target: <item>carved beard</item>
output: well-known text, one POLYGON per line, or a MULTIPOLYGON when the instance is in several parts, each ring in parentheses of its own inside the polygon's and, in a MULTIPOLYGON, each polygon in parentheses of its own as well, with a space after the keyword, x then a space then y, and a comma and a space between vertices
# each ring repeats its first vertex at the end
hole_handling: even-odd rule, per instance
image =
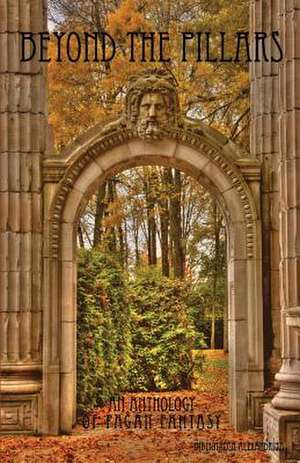
POLYGON ((163 138, 165 132, 164 128, 166 127, 166 121, 158 121, 155 117, 155 119, 148 118, 148 119, 139 120, 137 124, 137 130, 140 137, 144 139, 158 140, 162 138, 163 138))

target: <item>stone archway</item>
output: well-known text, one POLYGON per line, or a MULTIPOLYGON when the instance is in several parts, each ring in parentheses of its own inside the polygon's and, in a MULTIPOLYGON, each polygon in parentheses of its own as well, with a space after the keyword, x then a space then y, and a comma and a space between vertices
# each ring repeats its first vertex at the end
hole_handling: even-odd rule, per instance
POLYGON ((173 124, 156 137, 144 137, 134 128, 116 121, 107 131, 97 126, 80 138, 59 157, 48 158, 44 163, 45 185, 45 207, 44 298, 44 354, 43 421, 42 428, 44 433, 70 432, 75 419, 76 399, 76 244, 77 221, 92 192, 98 184, 120 171, 135 166, 145 164, 159 164, 175 167, 193 176, 211 191, 222 209, 226 220, 229 245, 228 250, 230 393, 231 420, 236 429, 245 430, 252 426, 257 411, 251 408, 251 397, 262 393, 264 389, 262 283, 260 200, 260 168, 256 160, 240 156, 238 150, 222 135, 203 126, 196 128, 182 124, 173 124))

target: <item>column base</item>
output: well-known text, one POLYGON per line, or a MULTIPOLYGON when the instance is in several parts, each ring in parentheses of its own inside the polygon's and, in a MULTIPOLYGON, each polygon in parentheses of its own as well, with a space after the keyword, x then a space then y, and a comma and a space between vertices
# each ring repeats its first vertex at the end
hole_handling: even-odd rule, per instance
POLYGON ((299 371, 300 367, 299 362, 292 361, 290 366, 290 370, 286 371, 284 369, 284 364, 279 373, 275 376, 276 380, 280 383, 280 389, 272 401, 272 405, 276 408, 286 410, 296 411, 300 413, 300 376, 299 371), (292 367, 297 368, 296 373, 293 371, 292 367))
POLYGON ((39 416, 41 408, 41 397, 40 393, 42 385, 39 369, 34 370, 31 365, 22 365, 14 368, 9 366, 2 366, 2 370, 0 373, 0 435, 5 434, 37 434, 39 427, 39 416))
POLYGON ((277 409, 296 411, 300 414, 300 401, 299 399, 300 395, 300 391, 299 387, 294 389, 287 387, 281 386, 280 390, 273 399, 272 402, 273 407, 277 409))
POLYGON ((264 406, 264 414, 263 418, 264 424, 264 431, 265 441, 271 444, 271 448, 268 452, 272 459, 272 463, 298 463, 300 460, 300 412, 295 412, 275 409, 270 403, 264 406))

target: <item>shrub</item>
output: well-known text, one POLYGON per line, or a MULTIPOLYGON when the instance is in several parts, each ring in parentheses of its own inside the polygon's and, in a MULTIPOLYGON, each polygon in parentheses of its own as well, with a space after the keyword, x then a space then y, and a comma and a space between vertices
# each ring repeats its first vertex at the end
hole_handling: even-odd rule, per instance
POLYGON ((188 293, 188 286, 182 281, 165 278, 155 269, 147 268, 139 272, 132 281, 128 282, 123 271, 113 258, 98 249, 79 251, 78 266, 77 377, 77 400, 79 412, 100 406, 111 397, 120 395, 124 391, 149 391, 190 389, 195 371, 201 366, 202 357, 198 355, 195 360, 193 354, 196 336, 194 325, 185 301, 188 293))
POLYGON ((162 276, 156 269, 146 268, 138 273, 135 279, 130 285, 130 299, 133 310, 132 315, 134 328, 132 332, 132 363, 129 372, 130 389, 137 391, 149 390, 153 391, 166 390, 189 389, 192 383, 195 364, 192 352, 195 340, 195 332, 193 323, 190 317, 184 300, 187 292, 187 287, 185 283, 179 280, 172 280, 162 276))
POLYGON ((127 374, 130 363, 130 311, 127 296, 125 280, 121 269, 111 257, 96 249, 90 250, 80 250, 78 261, 78 289, 77 352, 77 397, 78 409, 82 410, 100 405, 111 397, 118 394, 128 388, 127 374))

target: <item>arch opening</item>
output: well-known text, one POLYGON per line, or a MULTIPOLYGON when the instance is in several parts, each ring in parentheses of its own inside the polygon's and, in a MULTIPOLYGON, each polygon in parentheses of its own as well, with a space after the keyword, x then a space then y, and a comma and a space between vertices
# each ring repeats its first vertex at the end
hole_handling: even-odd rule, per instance
MULTIPOLYGON (((78 267, 77 292, 77 410, 82 413, 93 406, 96 410, 115 395, 122 394, 126 403, 130 396, 126 393, 167 393, 172 397, 178 390, 188 390, 196 395, 195 403, 202 401, 198 390, 216 392, 206 379, 208 375, 208 365, 217 364, 214 357, 221 357, 217 369, 227 364, 227 355, 220 351, 226 343, 227 324, 226 285, 226 238, 224 217, 210 193, 200 185, 198 181, 178 170, 168 167, 146 165, 128 169, 119 173, 100 185, 90 198, 87 206, 79 221, 77 245, 78 267), (95 353, 102 368, 95 368, 95 353), (86 341, 91 335, 95 342, 86 341)), ((226 368, 224 382, 218 390, 227 394, 226 368)))

